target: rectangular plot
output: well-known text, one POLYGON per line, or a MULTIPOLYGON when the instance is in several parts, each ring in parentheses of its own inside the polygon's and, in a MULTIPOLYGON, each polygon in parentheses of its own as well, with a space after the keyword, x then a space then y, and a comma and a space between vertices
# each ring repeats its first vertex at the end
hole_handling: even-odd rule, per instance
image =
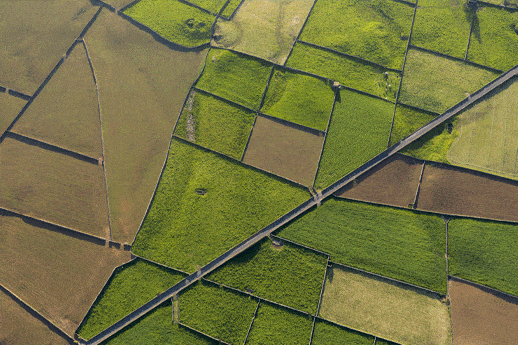
POLYGON ((365 334, 337 326, 328 322, 318 319, 315 324, 314 334, 313 336, 312 345, 334 345, 338 344, 359 345, 372 345, 374 342, 374 337, 370 335, 365 334))

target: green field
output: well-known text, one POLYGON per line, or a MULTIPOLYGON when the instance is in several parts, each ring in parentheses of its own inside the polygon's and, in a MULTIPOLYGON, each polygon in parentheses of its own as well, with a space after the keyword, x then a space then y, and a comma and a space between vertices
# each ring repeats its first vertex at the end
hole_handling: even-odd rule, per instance
POLYGON ((420 128, 431 121, 436 117, 431 114, 423 111, 418 110, 399 104, 397 105, 395 114, 393 126, 391 134, 389 146, 391 146, 395 144, 420 128))
POLYGON ((323 131, 326 131, 327 126, 334 99, 334 93, 331 87, 325 82, 313 77, 276 68, 269 85, 263 106, 260 110, 266 114, 305 126, 323 131))
POLYGON ((184 271, 192 272, 214 259, 309 198, 309 193, 301 188, 274 178, 230 160, 173 138, 166 167, 147 216, 144 220, 141 230, 133 246, 133 253, 184 271))
POLYGON ((141 23, 151 28, 165 38, 175 43, 188 47, 192 47, 201 45, 210 41, 211 27, 215 20, 214 16, 194 7, 185 4, 177 0, 143 0, 133 5, 125 10, 124 13, 141 23))
POLYGON ((339 81, 342 85, 363 91, 386 99, 395 100, 399 84, 399 74, 380 67, 375 67, 343 56, 339 54, 310 46, 303 43, 297 43, 294 48, 287 62, 287 66, 322 76, 334 80, 339 81))
POLYGON ((6 129, 10 126, 12 122, 16 117, 22 109, 26 103, 26 101, 16 97, 10 96, 9 94, 0 92, 0 108, 2 111, 0 118, 0 135, 4 133, 6 129))
POLYGON ((314 187, 321 190, 330 185, 386 149, 393 115, 394 104, 355 92, 347 90, 340 91, 341 101, 336 102, 330 125, 329 132, 324 145, 324 149, 314 187))
POLYGON ((215 14, 219 13, 219 12, 223 6, 225 4, 226 0, 188 0, 188 2, 200 6, 200 7, 210 11, 215 14))
POLYGON ((261 302, 258 311, 248 338, 246 344, 248 345, 281 344, 306 345, 309 341, 312 325, 312 318, 291 311, 265 302, 261 302))
POLYGON ((136 258, 136 260, 122 267, 117 268, 112 277, 107 283, 106 287, 88 313, 77 333, 83 338, 88 340, 149 301, 159 294, 171 287, 183 279, 185 275, 136 258))
POLYGON ((244 341, 257 305, 257 301, 247 296, 218 287, 208 283, 204 283, 200 281, 180 294, 179 299, 180 312, 179 317, 180 322, 186 325, 211 336, 231 344, 242 344, 244 341))
POLYGON ((241 2, 243 0, 230 0, 230 1, 225 8, 221 14, 222 15, 228 18, 229 17, 230 17, 237 8, 241 2))
POLYGON ((467 0, 419 0, 414 26, 412 34, 412 44, 421 47, 456 57, 464 59, 467 47, 469 37, 473 11, 467 4, 467 0))
POLYGON ((477 20, 472 35, 467 58, 471 61, 505 71, 513 67, 518 64, 518 12, 512 12, 507 10, 489 7, 481 7, 477 12, 477 20))
POLYGON ((208 54, 204 71, 196 85, 197 88, 208 91, 217 95, 253 109, 257 109, 262 97, 271 71, 272 65, 264 61, 222 49, 211 49, 208 54))
POLYGON ((479 283, 513 295, 518 296, 518 277, 516 273, 518 266, 518 254, 513 246, 518 240, 517 226, 505 223, 458 218, 450 221, 448 234, 449 238, 449 274, 455 276, 479 283))
POLYGON ((405 70, 399 101, 406 104, 439 113, 442 113, 446 110, 464 99, 471 93, 476 91, 497 77, 499 74, 461 62, 442 57, 429 53, 413 49, 408 52, 407 60, 405 70))
POLYGON ((363 1, 353 0, 338 1, 326 0, 317 2, 301 35, 301 40, 327 47, 372 61, 387 67, 398 69, 402 67, 413 16, 413 8, 408 5, 394 1, 378 0, 367 0, 363 1))
POLYGON ((367 335, 351 330, 346 329, 321 320, 317 320, 315 327, 312 343, 312 345, 334 345, 338 344, 357 345, 372 345, 374 342, 374 336, 367 335))
POLYGON ((335 199, 329 199, 320 206, 281 230, 279 236, 331 254, 332 261, 348 265, 424 287, 444 294, 446 291, 445 226, 440 217, 393 208, 335 199))
POLYGON ((234 158, 240 161, 248 139, 253 126, 256 114, 250 111, 227 102, 219 100, 212 96, 193 90, 187 103, 183 110, 174 133, 178 136, 185 139, 234 158))
POLYGON ((319 254, 286 243, 280 248, 273 247, 271 240, 265 240, 257 244, 209 275, 207 278, 222 284, 236 288, 243 291, 251 289, 254 295, 304 311, 314 314, 318 304, 323 277, 325 273, 327 258, 319 254))
POLYGON ((511 8, 518 8, 518 0, 485 0, 485 2, 486 2, 499 5, 504 5, 511 8))

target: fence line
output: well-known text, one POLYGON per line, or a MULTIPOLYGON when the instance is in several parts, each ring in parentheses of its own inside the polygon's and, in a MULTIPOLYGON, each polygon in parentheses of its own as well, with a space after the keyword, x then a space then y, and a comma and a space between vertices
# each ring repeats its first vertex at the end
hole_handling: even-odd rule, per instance
POLYGON ((98 6, 101 6, 106 8, 110 11, 114 13, 116 12, 116 8, 113 6, 109 4, 102 0, 91 0, 92 3, 98 6))
MULTIPOLYGON (((322 158, 330 127, 334 110, 336 104, 337 98, 340 94, 340 90, 335 89, 335 93, 333 101, 333 103, 329 117, 326 129, 324 139, 320 153, 316 171, 315 175, 313 179, 312 188, 314 188, 314 187, 320 166, 322 158)), ((317 193, 315 198, 319 199, 319 197, 317 193)))
POLYGON ((198 9, 206 13, 210 14, 214 16, 218 16, 218 14, 216 13, 211 12, 211 11, 204 8, 198 5, 193 3, 186 0, 177 0, 180 2, 184 4, 198 9))
POLYGON ((420 191, 422 181, 425 168, 426 164, 426 162, 423 162, 423 165, 421 171, 420 176, 417 187, 414 199, 413 207, 411 208, 416 209, 418 204, 418 199, 420 191))
POLYGON ((162 267, 167 269, 185 275, 183 276, 188 276, 189 274, 190 273, 174 268, 168 266, 157 262, 147 258, 140 256, 136 254, 132 253, 132 256, 141 260, 144 261, 148 262, 154 265, 162 267))
POLYGON ((256 113, 255 112, 257 111, 246 106, 231 100, 222 96, 220 96, 214 93, 198 87, 193 85, 192 89, 196 91, 213 97, 219 100, 230 104, 236 107, 242 108, 250 112, 256 113))
POLYGON ((408 5, 412 7, 417 7, 417 4, 415 3, 409 2, 411 1, 401 0, 391 0, 393 1, 408 5))
POLYGON ((395 101, 389 100, 388 98, 384 98, 380 96, 364 91, 347 86, 343 85, 340 85, 340 89, 344 89, 352 91, 366 96, 374 98, 390 103, 395 104, 395 101))
MULTIPOLYGON (((15 97, 20 98, 27 101, 31 100, 32 96, 30 96, 21 92, 10 89, 7 89, 7 93, 10 95, 15 97)), ((4 90, 3 92, 5 92, 4 90)))
POLYGON ((326 262, 326 269, 325 269, 323 281, 321 286, 321 290, 320 294, 317 308, 313 322, 310 338, 309 345, 313 344, 312 343, 316 321, 316 316, 320 315, 319 314, 320 309, 324 291, 325 287, 325 283, 327 278, 327 271, 329 266, 329 262, 330 256, 328 255, 326 262))
POLYGON ((275 235, 271 235, 269 236, 273 239, 281 240, 280 241, 288 243, 294 246, 303 248, 303 249, 311 251, 317 253, 326 257, 328 257, 331 255, 328 253, 326 253, 310 247, 304 245, 275 235))
POLYGON ((218 339, 200 331, 185 324, 181 322, 178 322, 179 325, 188 329, 198 334, 202 335, 207 338, 211 339, 215 341, 219 344, 232 345, 220 339, 218 339))
POLYGON ((257 312, 259 308, 261 299, 259 299, 253 316, 248 330, 244 341, 243 344, 244 345, 246 345, 247 340, 249 335, 252 328, 252 326, 257 315, 257 312))
POLYGON ((257 121, 258 116, 258 112, 255 112, 254 122, 253 123, 245 146, 242 154, 241 157, 240 161, 243 162, 244 160, 245 155, 247 151, 250 141, 252 137, 254 128, 257 121))
POLYGON ((272 66, 269 77, 268 77, 263 94, 261 98, 261 100, 257 109, 258 112, 262 107, 263 107, 267 92, 268 88, 269 90, 269 85, 273 76, 275 69, 275 65, 272 65, 272 66))
POLYGON ((0 92, 3 93, 7 92, 7 88, 0 86, 0 92))
POLYGON ((308 13, 302 26, 297 35, 289 52, 283 64, 285 66, 291 55, 297 42, 299 39, 306 25, 318 0, 314 0, 312 5, 308 13))
POLYGON ((400 106, 406 107, 417 111, 423 112, 436 117, 440 115, 440 114, 430 110, 424 109, 414 105, 409 105, 398 100, 397 105, 400 106))
POLYGON ((294 128, 300 131, 306 132, 317 136, 321 137, 326 135, 326 132, 321 130, 303 125, 287 120, 271 115, 266 114, 259 111, 258 116, 264 117, 276 122, 280 123, 288 127, 294 128))

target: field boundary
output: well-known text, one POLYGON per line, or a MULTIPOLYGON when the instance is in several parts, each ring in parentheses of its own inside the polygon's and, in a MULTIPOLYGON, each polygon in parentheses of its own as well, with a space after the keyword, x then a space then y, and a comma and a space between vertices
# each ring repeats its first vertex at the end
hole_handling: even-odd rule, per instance
POLYGON ((115 7, 114 6, 109 4, 102 0, 91 0, 92 3, 97 5, 98 6, 107 8, 110 11, 114 13, 117 11, 115 7))
POLYGON ((326 266, 324 274, 323 282, 322 282, 319 300, 316 311, 315 316, 313 319, 313 323, 309 342, 309 345, 311 345, 313 340, 315 327, 316 322, 316 318, 319 314, 322 300, 325 287, 325 283, 327 279, 327 273, 329 265, 329 262, 330 256, 328 255, 326 263, 326 266))
MULTIPOLYGON (((404 0, 392 0, 392 1, 408 5, 412 7, 417 7, 417 3, 412 3, 412 2, 404 0)), ((417 2, 417 0, 415 1, 417 2)))
POLYGON ((4 91, 1 92, 6 92, 10 95, 24 100, 29 101, 32 99, 32 96, 28 95, 18 91, 16 91, 12 89, 7 89, 4 91))
POLYGON ((322 137, 326 135, 326 132, 318 129, 303 125, 290 121, 271 115, 266 114, 259 111, 258 110, 257 115, 261 117, 267 118, 275 122, 281 123, 287 127, 293 128, 297 130, 312 134, 316 136, 322 137))
POLYGON ((423 163, 419 179, 415 195, 412 209, 416 209, 417 208, 419 195, 422 181, 425 168, 426 164, 426 162, 423 162, 423 163))
MULTIPOLYGON (((198 9, 201 10, 206 13, 216 16, 218 16, 218 13, 211 12, 211 11, 204 8, 200 6, 186 0, 177 0, 180 2, 187 5, 198 9)), ((227 0, 223 6, 222 5, 222 9, 228 2, 228 0, 227 0)))
POLYGON ((484 6, 498 8, 511 11, 514 12, 518 11, 518 8, 511 7, 497 4, 495 4, 480 0, 478 0, 478 3, 483 5, 484 6))
POLYGON ((250 112, 256 113, 257 111, 253 109, 224 97, 203 89, 196 86, 193 86, 191 89, 201 93, 203 93, 225 103, 229 103, 233 106, 237 107, 242 108, 250 112))
POLYGON ((200 331, 185 324, 180 321, 177 324, 190 330, 191 331, 210 339, 217 342, 219 344, 232 345, 220 339, 218 339, 200 331))
MULTIPOLYGON (((395 105, 396 104, 395 101, 390 100, 374 94, 347 86, 343 85, 340 85, 339 88, 342 89, 351 91, 357 93, 373 98, 390 103, 395 105)), ((390 1, 392 0, 388 0, 390 1)))
MULTIPOLYGON (((315 189, 314 188, 320 167, 321 162, 323 155, 324 150, 328 135, 330 126, 336 103, 336 101, 340 91, 339 89, 335 89, 335 92, 332 106, 328 120, 323 143, 322 144, 322 148, 321 148, 316 170, 315 175, 312 182, 311 188, 315 189)), ((315 197, 319 198, 318 193, 315 197)))
POLYGON ((240 8, 244 2, 246 0, 241 0, 237 7, 236 8, 229 17, 224 16, 221 14, 226 8, 230 2, 230 0, 228 0, 226 4, 223 6, 221 11, 220 12, 219 17, 223 19, 223 20, 230 21, 233 19, 236 13, 240 8))
POLYGON ((286 64, 288 61, 292 53, 295 46, 299 40, 300 36, 302 33, 307 23, 318 0, 314 0, 312 5, 308 12, 308 13, 303 24, 291 46, 291 48, 289 52, 284 61, 283 65, 286 66, 286 64))
POLYGON ((440 116, 440 114, 433 111, 421 108, 417 106, 411 105, 398 101, 397 105, 401 105, 401 106, 405 107, 418 111, 423 112, 435 117, 440 116))
POLYGON ((258 112, 255 112, 254 122, 253 123, 244 149, 242 154, 241 157, 240 161, 243 162, 244 160, 245 155, 249 145, 250 141, 251 140, 254 128, 257 121, 258 116, 258 112))
POLYGON ((456 281, 470 285, 478 288, 484 291, 492 294, 495 296, 517 305, 518 305, 518 296, 513 295, 491 287, 468 280, 455 276, 449 275, 448 279, 455 281, 456 281))
POLYGON ((248 330, 244 341, 243 344, 243 345, 247 345, 246 344, 247 341, 251 330, 254 322, 257 315, 257 312, 259 308, 261 300, 259 299, 253 316, 248 330))

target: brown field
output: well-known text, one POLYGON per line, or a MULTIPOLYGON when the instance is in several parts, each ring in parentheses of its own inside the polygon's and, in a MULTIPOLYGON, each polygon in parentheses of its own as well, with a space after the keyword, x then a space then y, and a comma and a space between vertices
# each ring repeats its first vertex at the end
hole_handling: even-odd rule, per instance
POLYGON ((275 119, 259 116, 255 124, 249 144, 244 157, 243 162, 272 173, 299 183, 306 186, 312 186, 318 166, 318 162, 323 145, 324 137, 313 133, 307 132, 285 124, 275 119))
POLYGON ((0 207, 55 223, 98 236, 103 237, 109 236, 108 215, 106 200, 106 191, 102 166, 88 163, 66 155, 54 152, 6 137, 0 145, 0 181, 9 182, 0 184, 0 207))
POLYGON ((455 167, 444 165, 434 165, 427 163, 424 172, 417 207, 422 210, 449 214, 487 218, 510 221, 518 221, 518 212, 515 211, 518 204, 518 182, 499 177, 455 167))
POLYGON ((99 85, 107 180, 113 235, 114 240, 132 242, 150 201, 166 157, 174 124, 180 113, 183 102, 189 91, 190 87, 200 72, 207 51, 187 53, 173 50, 155 41, 151 35, 139 29, 113 13, 104 9, 85 37, 99 85))
POLYGON ((119 9, 126 5, 134 1, 132 0, 103 0, 104 2, 113 6, 117 9, 119 9))
POLYGON ((1 108, 0 117, 0 135, 2 135, 9 126, 14 119, 19 113, 23 107, 26 103, 26 101, 16 97, 11 96, 7 93, 0 92, 0 110, 1 108))
POLYGON ((476 345, 480 344, 489 345, 513 345, 518 343, 518 329, 517 325, 518 315, 518 299, 509 297, 497 296, 493 293, 472 285, 459 282, 454 280, 450 280, 449 290, 451 302, 451 310, 453 326, 453 345, 476 345))
POLYGON ((78 152, 94 158, 102 158, 101 135, 101 126, 99 118, 96 89, 93 77, 83 45, 78 44, 46 86, 27 109, 13 128, 12 131, 78 152))
POLYGON ((0 78, 2 86, 31 95, 33 94, 72 44, 95 13, 97 8, 93 7, 90 1, 74 0, 61 1, 57 0, 38 0, 30 2, 28 7, 26 1, 0 1, 0 23, 2 23, 2 35, 0 35, 0 60, 2 64, 0 71, 0 78))
POLYGON ((423 163, 416 159, 403 155, 396 154, 385 161, 362 176, 355 182, 349 184, 335 194, 335 196, 345 198, 401 207, 408 207, 409 204, 413 204, 418 185, 423 163))
POLYGON ((14 293, 67 334, 72 335, 105 283, 114 268, 130 259, 130 252, 114 249, 70 236, 50 228, 45 229, 25 222, 19 218, 0 215, 0 232, 2 236, 0 243, 0 280, 5 287, 14 293))

